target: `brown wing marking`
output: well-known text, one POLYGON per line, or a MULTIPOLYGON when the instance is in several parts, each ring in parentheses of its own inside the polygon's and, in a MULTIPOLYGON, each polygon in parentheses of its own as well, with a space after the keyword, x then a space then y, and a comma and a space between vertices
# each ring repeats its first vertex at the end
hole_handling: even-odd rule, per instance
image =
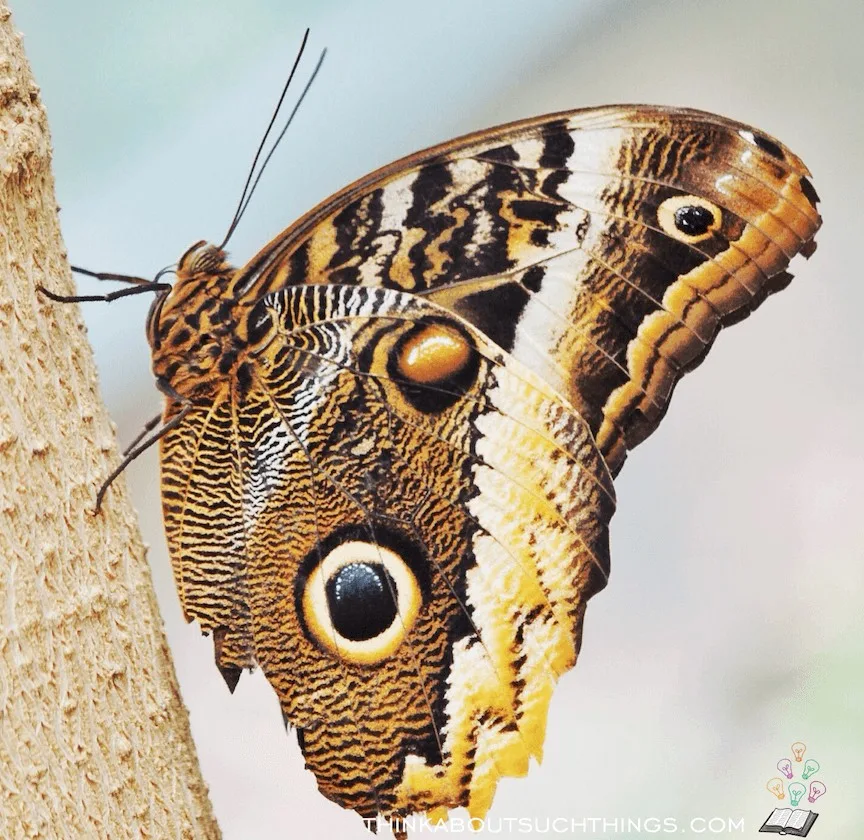
POLYGON ((437 411, 393 380, 386 367, 402 335, 427 318, 454 317, 414 295, 353 287, 308 287, 283 291, 263 301, 281 327, 266 338, 244 415, 249 464, 267 465, 275 481, 257 480, 255 511, 249 519, 247 579, 257 659, 279 694, 286 717, 301 730, 305 758, 325 794, 365 815, 394 814, 467 805, 478 816, 489 807, 498 777, 526 773, 530 755, 540 756, 548 702, 557 677, 575 663, 585 600, 605 583, 607 525, 613 505, 609 478, 584 422, 539 379, 459 321, 481 355, 478 371, 462 398, 437 411), (384 661, 360 667, 346 653, 338 660, 311 637, 294 590, 306 568, 347 540, 376 540, 414 558, 425 602, 404 643, 384 661))
POLYGON ((721 325, 742 319, 769 294, 788 283, 787 263, 798 251, 809 255, 820 220, 815 208, 816 197, 802 162, 777 141, 739 123, 693 110, 624 106, 554 115, 498 128, 427 150, 370 175, 325 202, 269 244, 238 277, 238 288, 253 296, 289 284, 338 282, 397 287, 427 295, 478 326, 487 336, 566 394, 590 425, 613 472, 619 470, 627 452, 657 427, 680 377, 701 362, 721 325))
MULTIPOLYGON (((242 468, 237 445, 237 426, 228 389, 211 404, 194 406, 180 425, 162 438, 161 449, 163 518, 179 596, 185 617, 198 622, 203 632, 214 632, 216 662, 232 691, 243 668, 254 665, 245 582, 245 532, 242 468)), ((170 402, 165 413, 166 421, 177 408, 170 402)))

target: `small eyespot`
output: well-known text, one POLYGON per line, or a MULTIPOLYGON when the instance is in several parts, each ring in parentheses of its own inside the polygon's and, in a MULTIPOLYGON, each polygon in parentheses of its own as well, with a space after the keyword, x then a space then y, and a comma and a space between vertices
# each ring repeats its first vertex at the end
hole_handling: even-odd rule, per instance
POLYGON ((763 135, 757 134, 751 130, 742 129, 739 133, 746 141, 755 145, 760 149, 775 158, 781 160, 785 160, 785 155, 781 146, 774 141, 763 135))
POLYGON ((470 335, 462 326, 442 319, 419 323, 409 329, 393 346, 387 364, 388 373, 409 403, 418 410, 428 414, 438 413, 454 405, 473 384, 479 372, 480 356, 470 335))
POLYGON ((397 360, 398 370, 408 381, 419 384, 432 384, 444 381, 463 369, 471 356, 471 348, 455 329, 446 324, 432 323, 411 334, 400 345, 397 360))
POLYGON ((722 225, 722 210, 711 202, 699 196, 688 196, 673 196, 662 202, 657 211, 658 221, 664 232, 675 239, 690 244, 698 243, 711 237, 722 225))
POLYGON ((320 646, 346 662, 364 665, 374 664, 394 654, 416 620, 422 601, 422 595, 417 579, 405 560, 389 547, 352 539, 337 546, 313 569, 305 581, 301 602, 305 624, 313 638, 320 646))
POLYGON ((714 221, 714 215, 709 209, 700 205, 686 205, 677 208, 674 214, 675 227, 681 232, 690 236, 700 236, 709 231, 714 221))

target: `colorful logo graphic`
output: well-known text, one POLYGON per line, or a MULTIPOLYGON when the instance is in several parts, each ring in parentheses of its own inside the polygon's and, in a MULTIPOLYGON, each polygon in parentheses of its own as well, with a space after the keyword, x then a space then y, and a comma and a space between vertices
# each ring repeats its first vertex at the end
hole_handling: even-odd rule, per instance
POLYGON ((786 786, 782 777, 772 777, 766 784, 766 789, 778 800, 785 800, 787 790, 791 807, 775 807, 758 831, 763 832, 806 837, 817 818, 818 814, 806 808, 800 808, 799 804, 806 793, 808 803, 814 803, 827 792, 827 785, 820 779, 813 779, 807 788, 801 781, 807 781, 821 770, 821 764, 811 757, 804 761, 804 757, 807 747, 803 742, 795 742, 790 746, 794 762, 788 758, 782 758, 776 763, 776 767, 786 780, 793 780, 800 770, 800 781, 792 781, 786 786))

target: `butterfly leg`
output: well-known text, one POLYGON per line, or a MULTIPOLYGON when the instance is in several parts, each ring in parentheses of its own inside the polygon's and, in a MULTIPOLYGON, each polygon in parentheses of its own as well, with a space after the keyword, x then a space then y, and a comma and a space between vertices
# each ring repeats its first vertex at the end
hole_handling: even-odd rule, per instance
POLYGON ((166 434, 179 425, 186 416, 192 407, 191 401, 184 400, 180 411, 154 433, 137 444, 128 449, 125 456, 121 462, 110 474, 102 484, 97 494, 94 514, 99 512, 106 492, 115 479, 141 454, 162 438, 166 434))
POLYGON ((149 420, 146 423, 139 434, 125 448, 122 453, 124 457, 145 437, 148 432, 152 431, 158 424, 162 416, 161 411, 149 420))

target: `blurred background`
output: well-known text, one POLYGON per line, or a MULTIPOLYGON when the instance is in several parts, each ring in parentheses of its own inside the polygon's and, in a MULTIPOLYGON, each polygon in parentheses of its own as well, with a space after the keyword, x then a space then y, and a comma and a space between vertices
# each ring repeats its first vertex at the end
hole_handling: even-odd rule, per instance
MULTIPOLYGON (((778 801, 764 788, 794 741, 805 741, 829 790, 812 808, 821 814, 811 838, 860 837, 864 743, 864 515, 861 233, 864 5, 858 0, 811 3, 729 0, 722 3, 594 0, 438 0, 434 3, 252 0, 150 0, 146 3, 48 0, 12 0, 13 12, 49 112, 63 230, 71 261, 92 269, 152 276, 198 239, 221 240, 230 220, 250 161, 306 25, 313 29, 304 73, 325 45, 329 51, 323 69, 230 245, 238 265, 287 224, 335 189, 389 160, 467 131, 550 111, 619 101, 696 106, 754 124, 788 144, 811 167, 825 222, 814 258, 793 262, 794 283, 750 318, 722 335, 706 362, 681 384, 659 432, 632 454, 619 478, 611 582, 588 609, 582 655, 553 700, 544 762, 525 779, 502 781, 487 834, 507 834, 506 818, 540 818, 532 833, 542 833, 545 817, 608 820, 570 833, 573 837, 639 837, 622 819, 676 818, 679 833, 701 833, 693 818, 727 820, 702 827, 708 836, 753 836, 778 801)), ((285 736, 275 697, 260 673, 243 676, 232 698, 212 663, 212 643, 181 618, 162 532, 155 449, 125 474, 141 520, 167 631, 206 781, 225 838, 366 838, 360 819, 320 797, 292 736, 285 736)), ((105 398, 125 443, 161 405, 150 374, 144 324, 149 298, 84 307, 105 398)), ((94 282, 78 281, 83 294, 104 291, 94 282)))

